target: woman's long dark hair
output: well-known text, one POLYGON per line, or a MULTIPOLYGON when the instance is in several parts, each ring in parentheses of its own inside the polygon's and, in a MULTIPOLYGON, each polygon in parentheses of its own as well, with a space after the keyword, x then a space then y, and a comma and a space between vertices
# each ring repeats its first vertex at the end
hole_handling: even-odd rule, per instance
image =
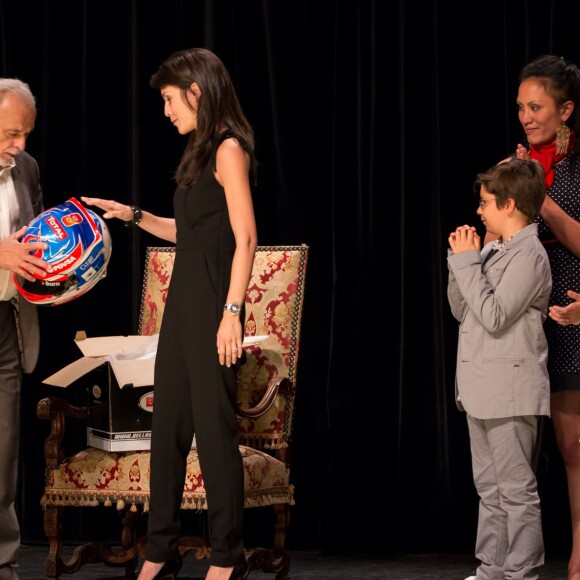
POLYGON ((240 144, 250 157, 250 179, 255 182, 257 165, 254 150, 254 132, 243 112, 228 71, 220 59, 211 51, 201 48, 192 48, 173 53, 162 64, 159 69, 150 79, 150 86, 160 90, 169 85, 180 87, 183 101, 192 109, 186 95, 191 91, 191 83, 197 83, 201 92, 198 99, 197 118, 197 129, 192 132, 175 174, 175 178, 179 186, 188 186, 196 182, 212 155, 216 138, 224 126, 238 136, 240 144))

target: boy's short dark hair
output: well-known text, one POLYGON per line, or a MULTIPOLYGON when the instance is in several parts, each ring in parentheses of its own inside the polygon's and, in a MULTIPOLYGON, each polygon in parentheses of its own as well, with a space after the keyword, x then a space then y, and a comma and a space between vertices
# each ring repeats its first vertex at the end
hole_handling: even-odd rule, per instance
POLYGON ((478 174, 474 186, 478 194, 482 184, 488 192, 496 196, 496 204, 498 208, 503 207, 508 198, 514 199, 517 209, 527 216, 531 224, 539 214, 546 195, 546 190, 544 182, 544 172, 542 166, 536 161, 511 158, 507 161, 497 164, 486 171, 478 174))

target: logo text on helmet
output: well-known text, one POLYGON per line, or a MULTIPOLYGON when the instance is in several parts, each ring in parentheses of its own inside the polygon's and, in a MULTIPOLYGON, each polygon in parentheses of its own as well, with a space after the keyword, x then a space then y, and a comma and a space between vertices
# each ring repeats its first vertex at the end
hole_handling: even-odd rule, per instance
POLYGON ((68 237, 65 231, 61 227, 59 221, 52 215, 47 217, 46 222, 51 229, 55 234, 60 241, 68 237))
POLYGON ((53 272, 57 272, 68 266, 76 261, 78 259, 74 256, 71 256, 57 264, 53 264, 53 272))

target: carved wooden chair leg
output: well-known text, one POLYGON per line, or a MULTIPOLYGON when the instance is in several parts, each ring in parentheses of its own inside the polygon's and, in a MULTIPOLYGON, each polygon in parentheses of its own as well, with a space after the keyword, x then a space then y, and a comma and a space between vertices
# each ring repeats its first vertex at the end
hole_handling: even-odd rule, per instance
POLYGON ((135 578, 138 559, 135 541, 136 528, 139 517, 139 511, 131 511, 130 507, 127 507, 124 512, 124 516, 122 522, 122 546, 125 551, 133 550, 136 554, 135 558, 129 561, 125 567, 125 578, 135 578))
POLYGON ((211 550, 207 545, 204 538, 196 536, 182 536, 179 540, 179 547, 180 555, 183 557, 192 552, 196 560, 210 559, 211 555, 211 550))
POLYGON ((287 531, 289 526, 290 516, 289 504, 275 504, 274 509, 276 515, 274 541, 273 551, 274 555, 274 569, 276 572, 275 580, 287 580, 289 572, 289 558, 288 553, 285 547, 285 540, 287 531))
POLYGON ((62 509, 61 507, 50 506, 46 505, 44 513, 44 527, 45 533, 49 542, 49 551, 45 563, 45 574, 47 580, 54 580, 58 579, 62 571, 62 548, 63 544, 61 536, 61 527, 59 520, 62 509))
MULTIPOLYGON (((247 566, 247 573, 253 570, 262 570, 263 572, 275 574, 275 580, 287 580, 289 577, 289 556, 285 546, 285 539, 288 528, 290 515, 289 504, 276 504, 271 507, 273 507, 275 513, 273 549, 256 548, 246 552, 247 566)), ((243 574, 242 578, 247 578, 243 574)))
POLYGON ((276 516, 274 527, 275 531, 274 538, 274 554, 277 556, 281 556, 286 554, 285 541, 286 534, 289 526, 290 512, 288 504, 277 504, 273 506, 276 516))

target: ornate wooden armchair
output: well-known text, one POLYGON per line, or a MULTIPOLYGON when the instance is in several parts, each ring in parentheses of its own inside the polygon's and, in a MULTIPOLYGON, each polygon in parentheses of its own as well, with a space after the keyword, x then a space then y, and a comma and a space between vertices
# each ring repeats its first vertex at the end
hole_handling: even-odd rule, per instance
MULTIPOLYGON (((309 247, 301 246, 259 247, 256 253, 252 276, 246 297, 245 336, 269 335, 267 341, 245 347, 247 361, 238 371, 238 397, 240 438, 245 476, 245 508, 271 506, 274 511, 271 547, 247 549, 245 577, 255 568, 274 575, 277 580, 288 578, 289 559, 285 543, 294 491, 290 478, 289 458, 296 384, 296 376, 305 276, 309 247)), ((51 431, 45 443, 46 472, 45 491, 41 501, 44 512, 44 529, 50 545, 45 567, 46 578, 53 579, 76 571, 85 564, 102 562, 110 566, 124 567, 126 579, 134 577, 139 557, 146 557, 146 536, 138 534, 138 521, 148 509, 149 493, 149 451, 110 452, 89 446, 68 457, 62 447, 66 417, 82 419, 87 417, 87 408, 74 406, 59 397, 41 399, 37 408, 37 417, 51 421, 51 431), (123 513, 119 542, 115 547, 102 542, 89 542, 76 547, 68 561, 63 561, 63 510, 70 507, 100 506, 114 506, 123 513)), ((139 334, 152 335, 159 331, 174 258, 174 248, 151 247, 147 249, 139 325, 139 334)), ((206 497, 196 449, 192 448, 188 458, 182 510, 207 510, 206 497)), ((191 551, 197 559, 208 558, 212 552, 203 533, 181 537, 180 551, 183 557, 191 551)))

